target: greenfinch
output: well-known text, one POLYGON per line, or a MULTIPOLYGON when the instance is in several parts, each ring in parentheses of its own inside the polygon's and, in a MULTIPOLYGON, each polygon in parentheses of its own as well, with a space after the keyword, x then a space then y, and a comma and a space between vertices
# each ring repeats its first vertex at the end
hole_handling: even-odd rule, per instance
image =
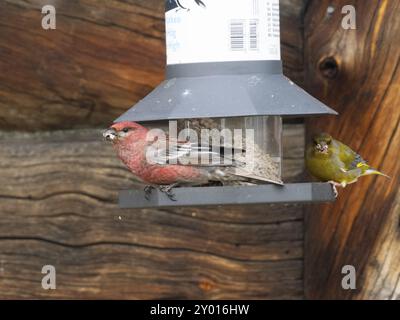
POLYGON ((345 187, 347 185, 356 182, 359 177, 369 175, 380 175, 389 178, 388 176, 369 166, 363 158, 349 147, 339 141, 334 139, 328 133, 322 133, 313 137, 312 143, 307 147, 305 157, 306 167, 310 174, 322 181, 328 182, 332 184, 334 191, 336 197, 337 195, 337 186, 345 187))

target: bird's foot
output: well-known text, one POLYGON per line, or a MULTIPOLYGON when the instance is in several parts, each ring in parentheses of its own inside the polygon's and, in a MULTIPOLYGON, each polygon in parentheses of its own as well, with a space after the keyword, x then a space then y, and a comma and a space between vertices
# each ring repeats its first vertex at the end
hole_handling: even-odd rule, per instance
POLYGON ((333 185, 332 183, 332 187, 334 194, 335 200, 338 196, 338 191, 336 185, 333 185))
POLYGON ((170 200, 173 201, 177 201, 177 200, 174 193, 172 192, 172 188, 175 187, 175 184, 171 184, 173 185, 161 186, 160 185, 159 190, 167 195, 170 200))
POLYGON ((328 181, 328 184, 329 182, 332 186, 332 187, 334 194, 335 198, 339 197, 338 196, 338 192, 337 188, 338 186, 342 186, 343 185, 334 181, 328 181))
POLYGON ((146 200, 149 200, 150 198, 151 192, 152 194, 153 189, 156 189, 152 186, 150 185, 146 185, 144 189, 145 195, 146 200))

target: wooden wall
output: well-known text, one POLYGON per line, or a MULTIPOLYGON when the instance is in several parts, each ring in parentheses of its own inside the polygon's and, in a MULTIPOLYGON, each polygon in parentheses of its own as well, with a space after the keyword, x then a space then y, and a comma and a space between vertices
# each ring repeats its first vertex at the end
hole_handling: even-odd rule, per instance
MULTIPOLYGON (((303 293, 302 275, 303 265, 303 215, 301 207, 256 206, 245 209, 239 207, 199 209, 164 210, 120 210, 116 204, 118 190, 134 186, 130 174, 115 156, 111 147, 101 140, 100 130, 80 130, 67 132, 52 132, 32 134, 4 134, 0 139, 0 197, 1 201, 0 248, 0 297, 5 298, 25 297, 80 298, 301 298, 303 293), (57 272, 57 289, 51 292, 41 289, 41 267, 46 264, 55 265, 57 272)), ((303 151, 302 145, 303 127, 299 126, 289 130, 293 145, 287 156, 286 167, 291 168, 289 176, 294 177, 303 151)))
MULTIPOLYGON (((50 0, 45 4, 54 3, 57 11, 57 30, 44 30, 41 26, 41 8, 43 1, 4 0, 0 2, 0 104, 0 124, 2 130, 21 130, 26 131, 85 128, 107 125, 136 102, 152 90, 164 77, 165 58, 164 31, 164 0, 107 1, 91 0, 58 1, 50 0)), ((281 5, 283 56, 285 71, 296 83, 301 83, 303 66, 301 20, 302 0, 283 0, 281 5)))
MULTIPOLYGON (((55 2, 57 13, 57 30, 42 31, 40 10, 43 0, 22 1, 14 0, 0 2, 0 144, 0 298, 233 298, 278 298, 299 299, 303 298, 303 206, 264 206, 169 210, 120 210, 116 203, 118 190, 134 186, 130 174, 122 165, 109 146, 102 141, 99 128, 105 127, 161 81, 164 67, 163 1, 155 0, 116 1, 84 0, 55 2), (55 265, 57 273, 57 290, 46 291, 41 288, 41 267, 46 264, 55 265)), ((283 54, 285 73, 299 83, 303 83, 303 69, 301 15, 304 3, 297 1, 282 1, 283 54)), ((296 180, 303 172, 304 125, 285 126, 285 179, 296 180)))
POLYGON ((400 141, 400 2, 371 0, 333 1, 310 2, 305 18, 306 88, 316 96, 337 110, 341 116, 309 121, 308 132, 325 130, 350 145, 374 166, 391 176, 390 180, 380 177, 365 177, 344 190, 334 205, 316 206, 307 211, 305 235, 305 285, 307 298, 328 299, 400 299, 400 274, 399 181, 400 167, 399 163, 400 141), (345 5, 354 5, 357 15, 357 30, 345 30, 340 27, 342 19, 341 8, 345 5), (341 283, 343 275, 341 271, 344 265, 355 266, 357 278, 356 290, 343 290, 341 283), (336 10, 327 16, 327 8, 331 5, 336 10))
MULTIPOLYGON (((225 298, 398 299, 400 294, 399 189, 399 121, 400 3, 390 0, 281 0, 282 56, 285 74, 307 90, 340 112, 340 117, 324 117, 307 122, 309 133, 321 130, 328 131, 354 148, 375 166, 392 176, 391 181, 380 178, 365 178, 341 192, 336 204, 307 206, 305 217, 302 206, 264 206, 167 210, 120 210, 116 203, 118 189, 134 186, 129 173, 101 140, 99 131, 151 90, 163 77, 164 61, 163 0, 100 0, 46 1, 55 4, 57 11, 57 31, 44 31, 41 27, 41 0, 2 0, 0 7, 0 298, 225 298), (52 263, 57 269, 57 290, 47 292, 41 288, 41 266, 52 263), (346 4, 355 5, 357 14, 357 30, 341 29, 342 7, 346 4), (343 290, 341 268, 345 264, 355 265, 357 272, 357 290, 343 290)), ((285 125, 285 163, 286 181, 303 179, 304 126, 300 125, 285 125)))

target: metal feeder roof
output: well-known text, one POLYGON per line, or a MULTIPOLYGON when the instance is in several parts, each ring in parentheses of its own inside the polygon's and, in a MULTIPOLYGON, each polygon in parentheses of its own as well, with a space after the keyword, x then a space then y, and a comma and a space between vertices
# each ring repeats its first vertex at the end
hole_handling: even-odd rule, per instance
POLYGON ((158 86, 148 95, 125 113, 115 120, 115 122, 128 121, 134 121, 138 122, 198 118, 209 118, 255 116, 269 115, 284 116, 337 115, 337 113, 310 95, 282 74, 282 61, 268 61, 247 61, 200 63, 172 65, 167 66, 166 75, 167 79, 158 86))

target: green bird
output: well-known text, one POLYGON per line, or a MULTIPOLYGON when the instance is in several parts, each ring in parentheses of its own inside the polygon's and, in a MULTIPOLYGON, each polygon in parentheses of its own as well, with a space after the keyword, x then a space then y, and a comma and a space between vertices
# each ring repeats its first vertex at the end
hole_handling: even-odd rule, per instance
POLYGON ((359 177, 369 175, 380 175, 389 178, 388 176, 375 169, 371 168, 362 157, 346 145, 337 140, 333 139, 328 133, 322 133, 314 136, 312 143, 307 148, 305 158, 307 170, 308 170, 310 174, 322 181, 331 183, 336 197, 338 193, 336 187, 339 186, 344 187, 349 184, 356 182, 359 177))

